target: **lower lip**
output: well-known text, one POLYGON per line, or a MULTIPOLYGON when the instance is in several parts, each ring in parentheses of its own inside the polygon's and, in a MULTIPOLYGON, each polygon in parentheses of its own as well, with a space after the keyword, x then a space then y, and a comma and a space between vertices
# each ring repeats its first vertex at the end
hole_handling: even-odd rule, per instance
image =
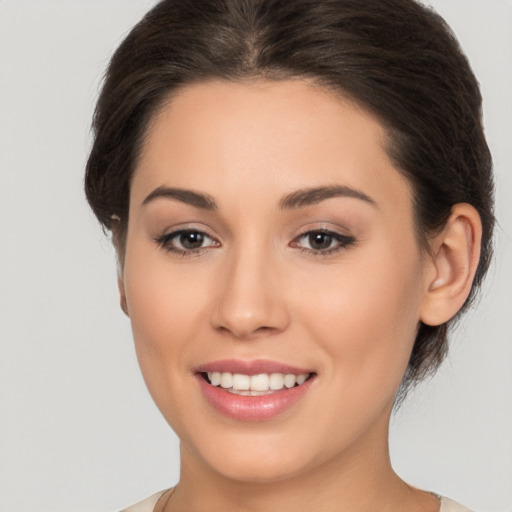
POLYGON ((315 378, 311 377, 301 385, 292 388, 280 390, 270 394, 261 396, 248 396, 238 395, 216 387, 208 383, 200 374, 196 374, 202 393, 211 406, 225 416, 242 421, 260 421, 270 419, 288 410, 302 398, 310 388, 312 383, 315 378))

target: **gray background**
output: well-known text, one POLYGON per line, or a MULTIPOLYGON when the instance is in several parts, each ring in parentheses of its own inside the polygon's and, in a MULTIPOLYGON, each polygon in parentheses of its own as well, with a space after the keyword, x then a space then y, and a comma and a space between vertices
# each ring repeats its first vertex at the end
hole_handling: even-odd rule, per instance
MULTIPOLYGON (((5 512, 99 512, 119 509, 175 482, 178 475, 177 441, 146 392, 135 358, 128 321, 118 308, 113 251, 90 213, 82 194, 82 174, 90 139, 89 128, 93 104, 108 57, 126 32, 154 2, 147 0, 74 1, 70 0, 4 0, 0 5, 0 416, 0 511, 5 512)), ((481 512, 512 512, 512 336, 510 326, 512 311, 512 161, 510 143, 512 132, 512 2, 508 0, 438 0, 431 2, 451 24, 471 60, 485 96, 485 124, 495 163, 497 186, 497 256, 477 311, 471 313, 453 338, 451 355, 435 379, 417 389, 393 421, 391 440, 392 457, 398 472, 411 483, 450 496, 481 512)))

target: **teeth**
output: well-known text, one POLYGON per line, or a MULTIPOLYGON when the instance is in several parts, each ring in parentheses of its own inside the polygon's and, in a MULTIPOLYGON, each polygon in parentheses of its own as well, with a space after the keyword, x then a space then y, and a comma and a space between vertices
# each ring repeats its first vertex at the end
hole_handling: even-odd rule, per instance
POLYGON ((306 380, 308 376, 307 374, 302 374, 298 376, 297 377, 297 384, 299 385, 303 384, 306 380))
POLYGON ((210 381, 213 386, 217 386, 221 384, 221 373, 219 372, 210 372, 212 373, 208 373, 208 376, 210 381))
POLYGON ((233 389, 238 390, 249 390, 250 388, 251 383, 251 379, 248 375, 238 374, 233 374, 232 383, 232 385, 233 389))
POLYGON ((269 384, 269 386, 271 390, 279 390, 283 388, 284 386, 284 374, 274 373, 270 375, 269 384))
POLYGON ((269 376, 266 374, 259 374, 261 375, 257 375, 251 376, 250 389, 256 391, 268 391, 269 387, 269 376))
POLYGON ((268 391, 264 391, 244 390, 236 390, 232 388, 225 390, 229 392, 229 393, 236 394, 243 396, 261 396, 269 394, 269 392, 268 391))
POLYGON ((230 373, 225 372, 221 374, 221 379, 220 386, 223 388, 227 389, 232 387, 233 383, 233 375, 230 373))
POLYGON ((296 382, 296 376, 292 374, 287 374, 284 378, 284 385, 288 388, 293 388, 296 382))
POLYGON ((233 393, 246 396, 258 396, 266 394, 270 391, 277 391, 286 388, 291 388, 297 385, 303 384, 308 378, 309 374, 301 374, 297 375, 291 374, 274 373, 270 374, 260 374, 251 376, 242 374, 234 374, 227 372, 208 372, 208 379, 213 386, 219 386, 233 393))

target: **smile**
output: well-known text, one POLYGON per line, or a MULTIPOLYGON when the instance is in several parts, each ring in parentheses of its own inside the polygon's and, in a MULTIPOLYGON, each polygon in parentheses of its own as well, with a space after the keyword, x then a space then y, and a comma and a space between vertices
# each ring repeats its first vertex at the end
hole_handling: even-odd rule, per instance
POLYGON ((287 411, 304 397, 316 379, 317 374, 308 370, 296 368, 278 363, 260 360, 249 362, 231 360, 212 363, 199 367, 195 373, 196 378, 203 396, 216 412, 233 419, 244 421, 260 421, 270 419, 287 411))
POLYGON ((297 375, 290 373, 286 374, 280 373, 274 373, 268 374, 264 373, 256 375, 247 375, 238 373, 222 372, 207 372, 206 377, 211 385, 222 388, 231 393, 246 396, 262 396, 280 391, 284 388, 289 389, 302 384, 307 380, 310 374, 304 373, 297 375))

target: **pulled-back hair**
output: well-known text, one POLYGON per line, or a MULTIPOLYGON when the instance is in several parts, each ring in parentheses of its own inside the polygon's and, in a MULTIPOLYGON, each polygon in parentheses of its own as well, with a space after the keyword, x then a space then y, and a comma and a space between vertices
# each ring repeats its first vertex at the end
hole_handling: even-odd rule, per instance
MULTIPOLYGON (((409 181, 413 187, 416 231, 419 244, 427 250, 429 239, 443 228, 455 203, 469 203, 479 211, 483 227, 481 255, 472 290, 462 310, 471 303, 489 265, 494 221, 492 163, 482 128, 481 97, 477 81, 451 30, 438 14, 412 0, 162 0, 133 28, 111 58, 93 120, 94 140, 87 164, 85 186, 88 201, 104 229, 111 229, 113 215, 118 219, 121 257, 128 221, 130 183, 150 120, 166 101, 187 84, 215 79, 233 81, 257 79, 279 80, 291 78, 306 78, 350 98, 377 117, 387 130, 389 138, 388 154, 397 168, 409 181)), ((453 320, 440 326, 420 324, 402 389, 406 389, 437 369, 446 354, 448 330, 453 320)))

